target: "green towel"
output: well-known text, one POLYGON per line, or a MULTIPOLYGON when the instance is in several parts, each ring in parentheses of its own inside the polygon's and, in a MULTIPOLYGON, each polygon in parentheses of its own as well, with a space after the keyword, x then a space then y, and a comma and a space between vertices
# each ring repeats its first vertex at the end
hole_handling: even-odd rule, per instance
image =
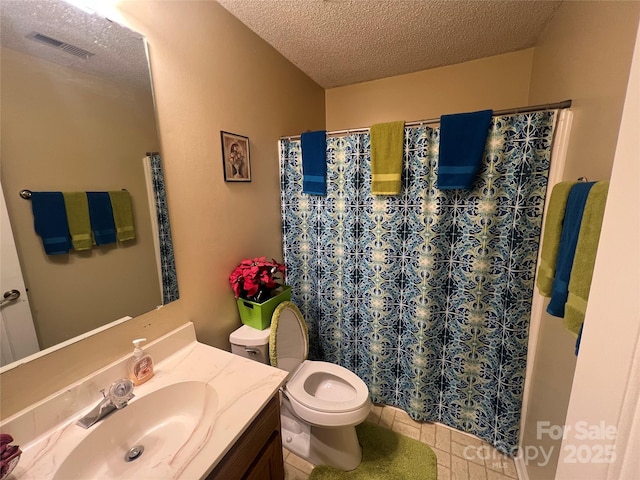
POLYGON ((404 121, 397 121, 388 123, 376 124, 370 127, 371 149, 372 194, 377 195, 396 195, 400 193, 401 187, 401 177, 403 160, 404 140, 404 121))
POLYGON ((92 230, 90 220, 88 202, 86 192, 63 192, 64 203, 67 216, 67 221, 72 242, 73 248, 78 251, 91 249, 93 244, 92 230))
POLYGON ((136 238, 132 205, 129 191, 123 190, 121 191, 112 191, 108 192, 110 197, 113 213, 114 222, 116 227, 116 232, 117 240, 121 242, 123 241, 132 240, 136 238))
POLYGON ((555 185, 552 191, 546 215, 542 245, 540 263, 538 269, 537 285, 541 295, 545 297, 551 297, 553 283, 554 281, 557 258, 568 195, 572 187, 577 182, 562 182, 555 185))
POLYGON ((596 182, 590 190, 585 207, 580 229, 573 265, 570 278, 568 299, 565 308, 564 327, 577 335, 584 320, 599 240, 609 185, 608 181, 596 182))

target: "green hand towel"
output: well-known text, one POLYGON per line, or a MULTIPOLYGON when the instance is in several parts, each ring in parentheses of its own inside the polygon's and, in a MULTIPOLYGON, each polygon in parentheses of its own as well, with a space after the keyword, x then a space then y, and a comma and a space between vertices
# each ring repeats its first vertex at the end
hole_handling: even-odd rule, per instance
POLYGON ((388 123, 376 124, 370 127, 371 148, 372 194, 377 195, 396 195, 400 193, 401 187, 401 179, 404 145, 404 121, 397 121, 388 123))
POLYGON ((584 320, 599 240, 609 185, 609 181, 602 181, 595 184, 591 189, 588 196, 582 220, 572 269, 570 278, 568 299, 565 308, 564 327, 577 335, 584 320))
POLYGON ((136 237, 131 197, 128 191, 124 190, 122 191, 112 191, 108 192, 110 197, 112 207, 117 239, 119 242, 136 239, 136 237))
POLYGON ((537 285, 541 295, 545 297, 550 297, 555 276, 555 271, 559 246, 560 242, 564 217, 568 197, 571 187, 577 182, 562 182, 555 185, 552 191, 546 215, 542 245, 540 263, 538 269, 537 285))
POLYGON ((88 202, 86 192, 63 192, 63 196, 67 215, 67 220, 73 246, 74 249, 79 251, 84 250, 88 250, 92 248, 93 242, 92 230, 90 222, 88 202))

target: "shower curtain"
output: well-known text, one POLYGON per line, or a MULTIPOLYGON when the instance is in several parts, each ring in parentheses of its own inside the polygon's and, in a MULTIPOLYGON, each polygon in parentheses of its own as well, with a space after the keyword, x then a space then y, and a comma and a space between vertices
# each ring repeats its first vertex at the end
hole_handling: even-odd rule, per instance
POLYGON ((303 195, 300 141, 283 139, 280 143, 281 195, 284 261, 287 267, 287 283, 293 286, 292 300, 299 306, 310 328, 310 357, 339 364, 358 374, 368 385, 373 402, 400 407, 416 420, 440 422, 484 439, 504 453, 514 456, 517 448, 533 287, 556 111, 493 117, 483 161, 472 190, 443 191, 436 189, 439 129, 426 126, 405 127, 403 186, 399 196, 371 196, 369 133, 327 138, 327 196, 303 195))
POLYGON ((150 177, 154 199, 159 244, 160 272, 162 287, 163 304, 165 305, 179 298, 179 294, 173 247, 164 178, 160 154, 153 154, 148 156, 150 168, 150 177))

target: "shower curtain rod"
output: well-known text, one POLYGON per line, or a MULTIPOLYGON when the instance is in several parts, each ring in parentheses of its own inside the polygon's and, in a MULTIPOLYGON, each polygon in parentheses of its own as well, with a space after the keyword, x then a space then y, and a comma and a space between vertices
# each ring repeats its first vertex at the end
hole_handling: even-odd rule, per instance
MULTIPOLYGON (((524 113, 529 113, 539 111, 571 108, 572 100, 569 99, 561 102, 531 106, 520 107, 494 111, 492 116, 497 116, 524 113)), ((355 133, 364 133, 369 131, 370 127, 362 127, 358 128, 332 131, 326 133, 327 136, 337 136, 355 133)), ((404 126, 414 126, 440 123, 440 117, 429 119, 416 121, 406 122, 404 126)), ((281 139, 295 140, 300 139, 300 135, 283 136, 281 139)))

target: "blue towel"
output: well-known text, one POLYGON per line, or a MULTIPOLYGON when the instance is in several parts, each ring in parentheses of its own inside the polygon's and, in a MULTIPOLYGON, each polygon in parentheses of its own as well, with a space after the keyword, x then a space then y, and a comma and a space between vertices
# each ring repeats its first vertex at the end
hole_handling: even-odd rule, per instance
POLYGON ((565 306, 568 296, 568 287, 572 269, 579 232, 585 205, 591 188, 595 182, 576 183, 571 189, 567 201, 556 265, 550 301, 547 310, 548 314, 558 317, 564 317, 565 306))
POLYGON ((437 187, 441 190, 464 189, 470 189, 473 183, 483 157, 489 128, 492 120, 493 110, 485 110, 476 112, 441 116, 437 187))
POLYGON ((303 177, 303 193, 315 195, 326 195, 326 131, 321 131, 309 132, 301 134, 302 163, 303 177))
POLYGON ((111 201, 108 192, 87 192, 87 196, 89 207, 89 212, 92 229, 96 245, 102 245, 116 242, 116 232, 111 201))
POLYGON ((72 247, 63 194, 60 192, 32 192, 31 203, 34 219, 34 227, 36 232, 42 239, 44 249, 47 255, 67 254, 72 247))

